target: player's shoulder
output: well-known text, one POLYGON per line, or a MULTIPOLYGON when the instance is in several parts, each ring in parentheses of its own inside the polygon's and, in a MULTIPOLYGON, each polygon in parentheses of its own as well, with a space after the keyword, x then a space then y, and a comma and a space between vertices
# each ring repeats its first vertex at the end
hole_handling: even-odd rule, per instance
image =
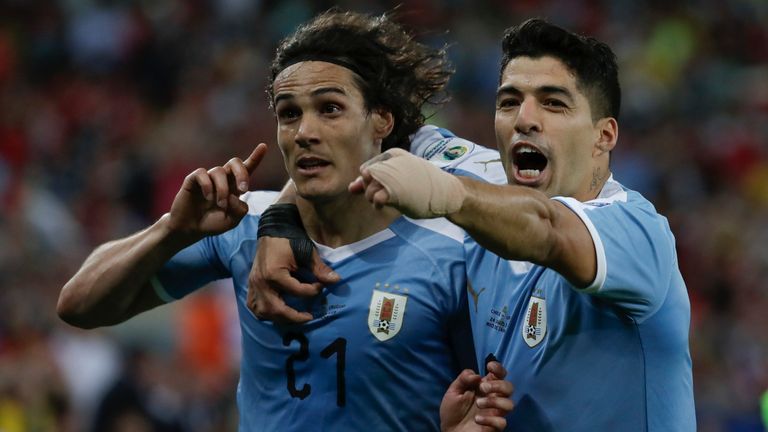
POLYGON ((573 198, 557 197, 553 198, 566 203, 571 207, 576 206, 588 211, 593 210, 612 208, 619 208, 623 211, 627 211, 631 212, 638 211, 646 213, 653 216, 660 216, 651 202, 640 193, 624 186, 611 176, 606 182, 598 196, 594 199, 582 202, 573 198))
POLYGON ((411 138, 411 152, 415 155, 434 162, 450 163, 463 158, 482 147, 468 140, 458 137, 449 130, 432 125, 425 125, 418 130, 411 138))
MULTIPOLYGON (((399 245, 397 253, 401 267, 399 270, 424 274, 431 272, 436 275, 442 275, 446 277, 461 268, 462 275, 465 271, 466 262, 464 242, 467 237, 465 231, 444 218, 426 219, 413 219, 403 216, 394 221, 389 228, 395 235, 394 242, 399 245)), ((450 278, 453 282, 443 279, 443 283, 456 287, 455 283, 459 280, 450 278)))
POLYGON ((563 203, 579 215, 583 220, 588 219, 593 223, 598 223, 606 227, 614 226, 618 229, 633 226, 642 227, 642 231, 647 235, 652 234, 673 238, 667 219, 657 211, 653 204, 640 193, 625 187, 611 176, 604 186, 599 196, 595 199, 589 201, 581 202, 573 198, 559 197, 552 198, 563 203))
POLYGON ((507 180, 503 168, 498 150, 485 147, 455 135, 450 130, 431 125, 424 125, 411 138, 411 152, 415 155, 431 162, 442 169, 457 175, 469 176, 495 184, 505 184, 507 180))
POLYGON ((593 209, 598 210, 602 208, 609 208, 612 206, 620 209, 622 213, 631 214, 633 219, 659 222, 666 225, 666 218, 658 212, 654 205, 644 196, 639 192, 635 191, 624 186, 611 176, 598 197, 585 203, 587 209, 593 209))
POLYGON ((248 214, 254 216, 260 216, 270 205, 274 203, 279 195, 279 192, 275 191, 249 191, 240 196, 241 201, 245 202, 248 206, 248 214))
POLYGON ((274 191, 250 191, 240 195, 240 200, 244 202, 248 205, 248 212, 236 227, 214 237, 223 245, 231 249, 236 248, 241 246, 243 241, 254 239, 257 237, 259 217, 266 209, 277 200, 280 192, 274 191))
POLYGON ((426 246, 435 245, 442 243, 451 247, 462 247, 466 237, 466 232, 460 227, 454 224, 445 218, 421 219, 413 219, 403 216, 393 223, 390 228, 396 235, 410 239, 415 243, 426 246))

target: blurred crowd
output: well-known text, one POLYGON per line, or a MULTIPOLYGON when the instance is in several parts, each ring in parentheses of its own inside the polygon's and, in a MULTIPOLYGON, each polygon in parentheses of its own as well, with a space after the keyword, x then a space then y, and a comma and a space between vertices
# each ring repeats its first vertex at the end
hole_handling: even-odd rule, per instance
MULTIPOLYGON (((266 72, 277 42, 300 23, 335 4, 344 9, 381 13, 398 6, 398 19, 430 45, 446 45, 457 72, 451 83, 452 101, 432 115, 431 121, 484 145, 494 146, 493 110, 502 30, 535 15, 610 43, 618 55, 624 97, 619 143, 611 158, 616 179, 648 196, 670 220, 692 304, 691 348, 698 419, 700 431, 763 431, 758 400, 768 386, 768 81, 768 3, 764 0, 447 0, 314 2, 307 0, 55 0, 0 0, 0 431, 162 431, 207 432, 236 430, 237 414, 234 403, 239 363, 239 330, 230 286, 226 281, 114 328, 85 331, 69 327, 56 318, 55 305, 60 289, 95 245, 139 230, 166 212, 184 176, 195 168, 221 164, 234 156, 245 157, 257 142, 274 143, 275 125, 265 97, 266 72)), ((286 178, 279 151, 273 146, 250 184, 253 189, 279 189, 286 178)))

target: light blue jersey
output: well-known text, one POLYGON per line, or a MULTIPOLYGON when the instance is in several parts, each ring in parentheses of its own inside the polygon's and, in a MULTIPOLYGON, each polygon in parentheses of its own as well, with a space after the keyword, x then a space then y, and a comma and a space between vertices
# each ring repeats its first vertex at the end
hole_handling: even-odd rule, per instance
POLYGON ((430 125, 422 127, 411 137, 412 141, 410 150, 413 154, 428 160, 445 171, 457 175, 477 178, 487 182, 498 184, 506 184, 507 180, 498 151, 487 148, 456 136, 448 130, 430 125))
POLYGON ((209 237, 180 252, 158 273, 155 283, 157 292, 167 300, 179 298, 209 281, 229 277, 233 279, 241 325, 243 354, 238 395, 241 431, 439 431, 439 405, 448 386, 464 367, 476 369, 469 321, 463 241, 465 232, 443 219, 416 221, 401 217, 384 230, 358 242, 335 249, 318 245, 320 256, 343 277, 342 282, 324 289, 321 295, 311 299, 289 299, 290 306, 313 313, 314 319, 305 325, 278 325, 257 319, 246 306, 247 280, 257 248, 257 226, 260 212, 275 196, 250 192, 244 198, 249 204, 249 213, 236 228, 221 235, 209 237))
MULTIPOLYGON (((515 386, 515 408, 508 418, 510 431, 692 431, 696 430, 691 365, 688 343, 690 308, 687 292, 678 268, 674 239, 667 222, 641 194, 626 189, 611 178, 597 199, 584 203, 568 198, 556 198, 576 213, 589 229, 597 252, 597 275, 592 285, 585 289, 576 289, 555 271, 529 263, 507 261, 467 240, 467 265, 470 277, 470 308, 478 360, 482 364, 491 356, 501 361, 509 372, 508 378, 515 386)), ((489 174, 477 169, 477 157, 489 160, 488 150, 434 129, 432 145, 413 148, 416 154, 442 164, 443 168, 458 173, 468 172, 500 184, 498 172, 489 174), (468 149, 460 157, 446 162, 444 153, 457 145, 468 149), (477 156, 469 149, 479 149, 477 156)), ((490 167, 498 171, 500 163, 490 167)))

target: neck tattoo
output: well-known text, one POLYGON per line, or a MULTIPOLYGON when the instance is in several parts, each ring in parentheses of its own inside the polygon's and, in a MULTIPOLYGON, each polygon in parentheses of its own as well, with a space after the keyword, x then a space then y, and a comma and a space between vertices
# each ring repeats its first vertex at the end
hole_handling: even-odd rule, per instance
POLYGON ((603 182, 604 178, 604 177, 599 167, 597 167, 593 170, 591 183, 590 186, 590 192, 592 192, 600 188, 603 182))

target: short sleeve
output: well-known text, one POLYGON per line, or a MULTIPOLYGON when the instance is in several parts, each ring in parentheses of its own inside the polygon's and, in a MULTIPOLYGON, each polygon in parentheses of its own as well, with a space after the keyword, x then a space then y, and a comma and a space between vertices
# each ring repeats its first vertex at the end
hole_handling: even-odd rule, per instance
POLYGON ((155 291, 160 298, 167 302, 173 301, 181 298, 212 281, 231 277, 230 258, 240 245, 243 238, 256 238, 256 234, 259 216, 265 209, 275 201, 279 194, 275 191, 250 191, 240 196, 241 200, 248 204, 248 214, 236 228, 216 236, 207 237, 181 251, 165 264, 157 274, 150 280, 155 291))
POLYGON ((221 236, 212 236, 203 239, 179 252, 166 263, 151 280, 154 290, 160 298, 167 302, 173 301, 181 298, 212 281, 226 278, 231 276, 230 271, 219 257, 219 250, 218 245, 221 236))
POLYGON ((558 201, 562 202, 577 214, 588 228, 596 250, 597 272, 593 283, 580 291, 596 296, 614 303, 636 319, 642 320, 651 315, 660 307, 666 297, 673 271, 676 267, 676 254, 674 248, 674 241, 665 218, 657 213, 650 204, 642 205, 624 201, 597 204, 583 203, 571 198, 556 197, 558 201))

